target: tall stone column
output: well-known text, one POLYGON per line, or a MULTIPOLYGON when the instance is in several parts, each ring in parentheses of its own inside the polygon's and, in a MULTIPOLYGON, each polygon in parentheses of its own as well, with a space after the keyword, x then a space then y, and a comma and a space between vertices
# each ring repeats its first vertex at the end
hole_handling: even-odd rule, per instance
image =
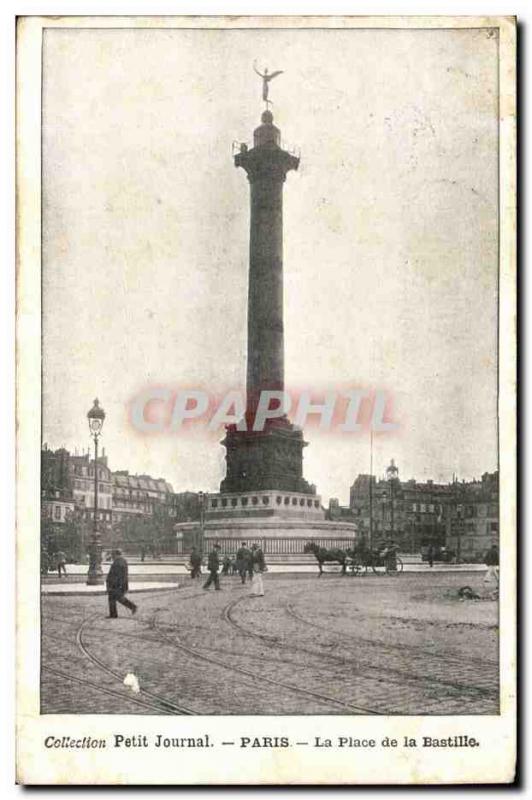
POLYGON ((252 430, 258 401, 262 390, 284 390, 283 272, 283 215, 282 210, 283 188, 287 172, 298 168, 299 159, 282 149, 280 145, 280 131, 274 126, 272 113, 267 109, 261 116, 261 124, 254 132, 254 147, 249 150, 244 146, 235 157, 235 165, 246 170, 250 185, 250 239, 249 264, 246 431, 240 431, 234 426, 229 426, 223 443, 226 448, 227 474, 221 485, 221 492, 243 492, 270 489, 309 493, 314 491, 304 479, 302 467, 303 434, 284 417, 270 421, 262 432, 252 430))
POLYGON ((249 418, 253 415, 262 390, 284 390, 283 275, 283 185, 288 171, 298 167, 300 160, 280 148, 280 132, 273 124, 273 116, 269 110, 262 113, 262 124, 254 131, 254 148, 250 151, 244 150, 235 157, 235 166, 245 168, 250 184, 250 233, 248 311, 247 410, 249 418))

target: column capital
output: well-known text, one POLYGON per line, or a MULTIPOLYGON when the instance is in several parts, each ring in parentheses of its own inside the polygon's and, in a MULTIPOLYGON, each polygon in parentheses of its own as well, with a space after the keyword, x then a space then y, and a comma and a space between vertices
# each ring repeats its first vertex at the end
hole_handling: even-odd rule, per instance
POLYGON ((235 167, 242 167, 246 172, 250 183, 261 180, 270 180, 284 182, 288 171, 297 169, 299 165, 299 159, 276 145, 269 144, 255 147, 250 150, 243 150, 234 156, 235 167))

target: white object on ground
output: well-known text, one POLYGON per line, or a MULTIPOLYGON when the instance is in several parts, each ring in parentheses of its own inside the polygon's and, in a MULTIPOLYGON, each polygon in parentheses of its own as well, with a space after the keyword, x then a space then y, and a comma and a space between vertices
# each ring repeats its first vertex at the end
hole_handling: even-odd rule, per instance
POLYGON ((135 674, 129 672, 125 677, 123 682, 125 686, 129 687, 133 693, 137 694, 140 692, 140 688, 139 681, 135 674))

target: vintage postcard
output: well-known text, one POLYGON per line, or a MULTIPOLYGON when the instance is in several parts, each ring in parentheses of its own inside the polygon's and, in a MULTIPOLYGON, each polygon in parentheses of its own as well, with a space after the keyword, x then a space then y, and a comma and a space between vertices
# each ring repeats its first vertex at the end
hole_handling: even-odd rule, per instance
POLYGON ((516 255, 516 23, 509 17, 26 17, 17 20, 17 777, 22 784, 427 784, 512 783, 516 767, 516 255))

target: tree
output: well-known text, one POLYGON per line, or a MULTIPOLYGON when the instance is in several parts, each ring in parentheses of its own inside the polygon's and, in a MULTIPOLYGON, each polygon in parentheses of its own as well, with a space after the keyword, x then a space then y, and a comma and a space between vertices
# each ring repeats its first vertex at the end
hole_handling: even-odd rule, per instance
POLYGON ((64 521, 56 521, 52 519, 49 508, 42 506, 41 511, 41 573, 46 574, 49 568, 53 568, 53 557, 56 552, 63 551, 67 557, 68 562, 85 562, 86 549, 89 533, 89 524, 84 518, 82 512, 75 510, 66 512, 64 521))

